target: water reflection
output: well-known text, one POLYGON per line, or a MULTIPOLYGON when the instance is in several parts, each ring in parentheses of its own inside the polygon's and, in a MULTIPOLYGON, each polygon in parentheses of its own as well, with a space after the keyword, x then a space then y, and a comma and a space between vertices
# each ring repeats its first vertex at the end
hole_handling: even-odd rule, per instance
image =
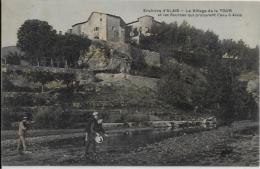
POLYGON ((105 138, 104 142, 102 144, 98 144, 98 148, 102 151, 106 151, 113 152, 123 151, 126 152, 138 147, 142 147, 148 144, 149 144, 161 141, 168 138, 178 136, 183 134, 187 132, 188 133, 192 133, 198 131, 198 130, 193 129, 193 131, 190 129, 184 132, 184 130, 178 129, 174 129, 170 127, 166 127, 168 128, 158 128, 146 130, 128 130, 120 133, 116 133, 105 138))
MULTIPOLYGON (((104 142, 100 144, 97 144, 97 149, 102 152, 106 151, 111 153, 116 152, 127 152, 139 147, 142 147, 148 144, 150 144, 161 141, 165 139, 182 135, 196 132, 204 130, 206 130, 202 128, 198 128, 176 129, 169 127, 165 128, 154 128, 134 129, 130 129, 115 131, 108 131, 109 136, 108 137, 104 137, 104 142)), ((77 147, 83 146, 84 138, 83 134, 82 133, 82 137, 73 138, 61 141, 53 142, 48 145, 50 148, 55 147, 62 145, 68 145, 68 144, 72 146, 77 147)))

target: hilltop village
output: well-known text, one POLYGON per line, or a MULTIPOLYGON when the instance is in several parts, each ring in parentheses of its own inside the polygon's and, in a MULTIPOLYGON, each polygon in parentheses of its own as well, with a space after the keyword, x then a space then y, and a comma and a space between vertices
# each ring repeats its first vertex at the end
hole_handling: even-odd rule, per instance
MULTIPOLYGON (((129 23, 127 23, 119 16, 98 12, 92 12, 88 18, 87 21, 78 23, 72 25, 72 29, 68 29, 67 33, 78 35, 85 36, 92 40, 100 40, 107 41, 110 47, 109 52, 111 56, 117 53, 121 53, 121 56, 116 57, 117 62, 120 63, 120 72, 129 73, 132 58, 131 53, 132 47, 128 43, 130 40, 133 43, 139 44, 140 38, 142 36, 151 36, 151 31, 153 26, 160 24, 161 23, 157 21, 151 16, 147 15, 137 18, 137 20, 129 23)), ((151 66, 160 67, 160 54, 152 51, 144 50, 140 50, 136 57, 140 59, 144 59, 147 64, 151 66)), ((97 69, 98 68, 103 67, 104 64, 99 64, 102 59, 98 58, 93 64, 89 64, 91 68, 97 69)), ((84 64, 84 59, 79 61, 84 64)), ((109 69, 111 68, 111 64, 108 64, 109 69)), ((89 49, 92 50, 93 46, 89 49)))
POLYGON ((152 26, 156 24, 160 24, 161 23, 155 20, 154 21, 154 17, 147 15, 137 18, 137 20, 129 23, 127 23, 119 16, 104 13, 98 12, 92 12, 91 14, 86 21, 79 23, 74 24, 71 29, 68 29, 67 33, 70 33, 78 35, 85 35, 90 38, 93 39, 98 39, 115 42, 125 42, 131 39, 135 40, 138 44, 140 35, 149 36, 151 33, 152 26))

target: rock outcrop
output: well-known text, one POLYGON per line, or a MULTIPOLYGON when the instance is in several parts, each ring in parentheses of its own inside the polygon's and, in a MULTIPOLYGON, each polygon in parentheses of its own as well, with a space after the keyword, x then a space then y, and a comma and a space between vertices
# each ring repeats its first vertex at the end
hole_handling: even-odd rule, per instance
POLYGON ((99 41, 97 40, 92 42, 92 44, 89 48, 88 52, 81 55, 79 63, 84 67, 94 70, 99 71, 103 71, 121 73, 130 73, 132 67, 138 67, 139 64, 141 68, 143 64, 144 65, 158 67, 160 67, 160 54, 152 51, 139 49, 128 44, 122 43, 118 43, 99 41))
POLYGON ((126 44, 116 44, 118 43, 113 44, 108 42, 100 41, 93 41, 91 46, 89 47, 89 51, 86 53, 82 54, 79 61, 83 67, 93 70, 98 71, 116 72, 129 73, 131 68, 132 60, 132 58, 129 51, 129 46, 126 44))
POLYGON ((142 53, 145 60, 145 63, 150 66, 160 67, 161 64, 160 59, 160 55, 159 53, 147 50, 142 50, 142 53))

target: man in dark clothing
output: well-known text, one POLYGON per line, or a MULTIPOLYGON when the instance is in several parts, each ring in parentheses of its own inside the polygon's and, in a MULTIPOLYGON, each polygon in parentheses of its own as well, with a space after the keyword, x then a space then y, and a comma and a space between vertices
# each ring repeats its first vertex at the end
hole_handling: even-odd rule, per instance
POLYGON ((85 145, 85 156, 87 160, 96 161, 96 146, 95 137, 100 134, 98 133, 103 133, 104 131, 104 130, 98 123, 98 112, 94 112, 92 117, 88 119, 88 120, 85 132, 86 132, 85 145))
POLYGON ((107 136, 107 135, 103 127, 103 119, 102 118, 97 120, 98 124, 98 128, 99 134, 101 134, 105 136, 107 136))

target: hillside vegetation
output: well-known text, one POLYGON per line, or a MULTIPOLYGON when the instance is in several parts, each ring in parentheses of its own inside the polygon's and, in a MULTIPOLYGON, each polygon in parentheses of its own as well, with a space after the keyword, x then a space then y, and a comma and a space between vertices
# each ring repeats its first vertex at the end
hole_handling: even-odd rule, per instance
POLYGON ((164 23, 152 29, 153 33, 150 37, 141 37, 140 44, 128 44, 107 42, 99 40, 90 40, 86 37, 68 34, 60 35, 45 21, 33 20, 28 20, 19 28, 17 45, 22 51, 23 59, 27 60, 31 66, 24 67, 20 66, 2 66, 2 73, 3 77, 2 84, 3 97, 2 106, 2 127, 7 129, 12 127, 12 123, 21 119, 24 113, 32 113, 33 117, 37 122, 36 128, 67 128, 82 127, 87 117, 94 111, 99 111, 107 122, 121 122, 159 120, 177 120, 194 119, 211 115, 217 116, 219 122, 226 124, 239 119, 258 119, 258 106, 256 101, 258 88, 254 83, 249 84, 241 79, 241 73, 258 72, 258 62, 259 48, 250 48, 241 40, 237 42, 230 40, 219 40, 218 36, 209 30, 205 32, 190 26, 186 21, 181 24, 174 23, 168 24, 164 23), (150 55, 156 58, 159 53, 161 64, 150 65, 147 59, 150 55))
MULTIPOLYGON (((226 39, 220 40, 214 32, 210 31, 204 31, 191 26, 185 21, 179 25, 176 22, 171 24, 163 23, 152 28, 153 35, 148 37, 142 37, 140 43, 140 47, 144 49, 154 50, 161 53, 162 61, 166 66, 171 58, 175 58, 179 64, 185 63, 197 69, 202 70, 207 80, 206 91, 198 89, 192 92, 197 101, 192 103, 185 101, 185 107, 190 107, 195 108, 196 106, 201 107, 201 111, 208 111, 213 112, 220 119, 226 122, 229 122, 236 119, 242 119, 249 118, 257 120, 258 114, 258 102, 253 101, 253 94, 246 91, 247 86, 247 82, 242 82, 239 80, 242 73, 254 72, 258 75, 259 51, 259 47, 251 48, 241 40, 236 42, 231 39, 226 39)), ((174 85, 180 83, 179 88, 185 91, 181 81, 182 77, 181 72, 184 71, 180 68, 176 67, 174 68, 167 68, 165 74, 168 81, 172 81, 172 85, 168 85, 166 84, 163 89, 168 88, 170 91, 175 92, 174 85)), ((162 96, 170 102, 177 98, 167 93, 162 96)), ((182 97, 179 99, 185 99, 185 92, 180 92, 182 97)), ((181 104, 175 101, 173 104, 181 104)))

